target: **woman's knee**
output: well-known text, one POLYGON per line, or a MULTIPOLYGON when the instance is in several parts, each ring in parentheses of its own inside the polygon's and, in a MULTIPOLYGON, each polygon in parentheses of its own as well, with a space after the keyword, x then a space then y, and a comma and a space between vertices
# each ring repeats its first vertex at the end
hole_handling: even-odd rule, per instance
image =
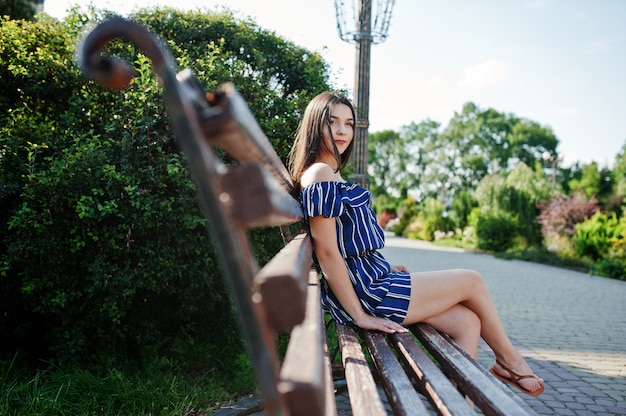
POLYGON ((440 330, 447 333, 455 339, 473 339, 478 340, 481 330, 481 322, 479 316, 470 309, 462 305, 457 305, 445 312, 427 319, 425 321, 440 330))
POLYGON ((468 269, 461 269, 464 279, 467 283, 473 290, 478 292, 487 291, 487 287, 485 282, 481 274, 474 270, 468 269))
POLYGON ((481 330, 481 321, 479 317, 475 312, 468 308, 461 305, 459 305, 453 308, 454 314, 455 325, 459 334, 464 334, 471 337, 479 337, 481 330))

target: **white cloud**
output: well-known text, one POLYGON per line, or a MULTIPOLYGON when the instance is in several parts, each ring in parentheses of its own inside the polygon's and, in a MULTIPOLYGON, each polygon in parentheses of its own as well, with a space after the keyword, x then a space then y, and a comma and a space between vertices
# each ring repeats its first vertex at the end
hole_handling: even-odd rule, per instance
POLYGON ((474 90, 486 89, 495 85, 508 77, 511 71, 509 64, 503 61, 491 59, 469 67, 464 69, 460 80, 458 84, 460 88, 474 90))

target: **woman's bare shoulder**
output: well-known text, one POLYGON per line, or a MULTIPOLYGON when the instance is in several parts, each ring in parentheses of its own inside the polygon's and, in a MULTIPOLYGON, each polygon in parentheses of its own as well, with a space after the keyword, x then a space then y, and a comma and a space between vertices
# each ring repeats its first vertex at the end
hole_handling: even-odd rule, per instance
POLYGON ((302 188, 317 182, 335 181, 335 172, 332 167, 325 163, 319 162, 315 163, 306 169, 302 176, 300 181, 302 188))

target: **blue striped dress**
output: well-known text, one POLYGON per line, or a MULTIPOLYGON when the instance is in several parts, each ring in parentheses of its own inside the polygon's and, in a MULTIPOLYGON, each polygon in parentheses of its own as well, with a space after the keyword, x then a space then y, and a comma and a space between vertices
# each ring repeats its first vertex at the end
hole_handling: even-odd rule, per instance
MULTIPOLYGON (((376 219, 375 214, 371 206, 370 192, 357 184, 345 182, 316 182, 302 189, 300 198, 304 211, 305 219, 322 215, 329 218, 335 218, 336 222, 338 247, 345 262, 347 270, 356 293, 364 309, 371 314, 402 323, 406 315, 410 297, 411 281, 410 274, 401 272, 395 273, 390 271, 390 265, 377 250, 384 246, 384 234, 376 219)), ((322 303, 325 309, 337 322, 355 325, 354 321, 343 308, 328 285, 326 279, 322 279, 322 303)), ((319 268, 319 263, 314 255, 314 263, 319 268)))

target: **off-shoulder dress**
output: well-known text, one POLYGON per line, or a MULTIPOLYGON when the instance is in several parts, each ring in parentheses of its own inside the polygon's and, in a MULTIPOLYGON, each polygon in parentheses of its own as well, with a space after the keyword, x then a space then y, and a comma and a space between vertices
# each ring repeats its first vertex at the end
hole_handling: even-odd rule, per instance
MULTIPOLYGON (((299 196, 304 210, 305 219, 322 215, 328 218, 335 218, 336 222, 338 247, 344 260, 354 289, 364 309, 371 314, 402 323, 406 315, 410 297, 411 283, 410 273, 392 272, 388 261, 377 251, 384 246, 384 232, 377 222, 372 206, 370 192, 359 185, 347 182, 316 182, 304 188, 299 196)), ((324 277, 321 282, 323 307, 337 322, 355 325, 354 321, 344 309, 330 288, 324 277)), ((320 269, 317 259, 314 254, 314 263, 320 269)))

